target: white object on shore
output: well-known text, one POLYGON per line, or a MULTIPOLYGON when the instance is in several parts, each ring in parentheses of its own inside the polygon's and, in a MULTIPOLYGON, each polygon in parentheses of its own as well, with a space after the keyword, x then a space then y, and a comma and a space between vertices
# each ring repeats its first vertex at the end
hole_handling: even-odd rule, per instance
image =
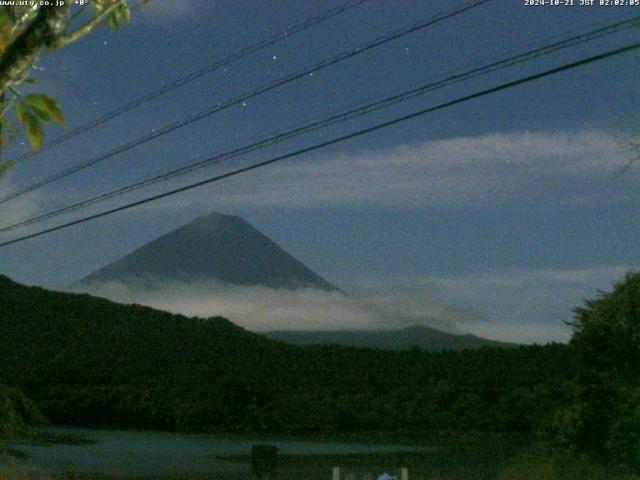
MULTIPOLYGON (((332 469, 332 480, 342 480, 341 475, 341 468, 335 465, 332 469)), ((392 476, 385 472, 381 475, 376 478, 376 480, 398 480, 398 476, 392 476)), ((400 470, 401 473, 400 480, 409 480, 409 475, 408 468, 402 466, 400 470)))
POLYGON ((340 480, 340 468, 338 467, 333 467, 332 474, 332 480, 340 480))

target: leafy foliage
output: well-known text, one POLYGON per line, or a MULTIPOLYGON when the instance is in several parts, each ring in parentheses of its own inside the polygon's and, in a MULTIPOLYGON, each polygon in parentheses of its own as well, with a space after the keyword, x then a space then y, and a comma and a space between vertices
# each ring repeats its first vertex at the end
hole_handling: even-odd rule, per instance
MULTIPOLYGON (((84 10, 78 10, 76 15, 67 15, 71 2, 55 7, 60 12, 54 19, 47 17, 47 12, 53 12, 54 7, 41 5, 0 6, 0 80, 1 88, 0 135, 8 133, 15 134, 14 124, 7 119, 7 115, 13 106, 19 120, 26 128, 27 137, 33 149, 37 150, 43 147, 45 136, 45 127, 52 120, 64 125, 62 112, 57 101, 51 97, 43 94, 34 94, 23 96, 17 89, 22 84, 36 82, 30 74, 44 48, 50 51, 63 47, 80 39, 105 23, 109 23, 115 30, 129 23, 131 13, 126 0, 92 0, 92 14, 84 15, 84 10)), ((0 175, 10 166, 6 164, 1 164, 0 175)))
POLYGON ((52 120, 64 125, 64 118, 58 101, 46 95, 41 94, 39 95, 32 94, 27 95, 16 103, 16 111, 18 119, 26 126, 29 140, 32 146, 35 150, 39 150, 44 145, 44 131, 43 124, 47 124, 52 120))
POLYGON ((44 418, 35 405, 21 393, 16 390, 0 384, 0 438, 11 436, 25 432, 29 424, 40 423, 44 423, 44 418))
POLYGON ((8 6, 7 7, 0 8, 0 54, 4 52, 11 41, 12 31, 15 20, 14 8, 8 6))
POLYGON ((585 306, 577 309, 571 346, 576 356, 577 375, 575 381, 575 401, 558 411, 552 424, 550 437, 565 449, 578 453, 584 453, 601 462, 632 466, 640 470, 640 273, 629 274, 608 293, 600 293, 598 299, 587 301, 585 306))
POLYGON ((582 374, 585 378, 602 381, 622 380, 640 385, 640 318, 640 273, 629 273, 623 281, 616 284, 612 292, 600 294, 599 298, 587 302, 585 307, 576 309, 575 330, 571 342, 581 360, 582 374))
POLYGON ((119 29, 121 25, 127 25, 130 20, 130 10, 126 3, 120 3, 109 15, 108 20, 111 27, 115 29, 119 29))

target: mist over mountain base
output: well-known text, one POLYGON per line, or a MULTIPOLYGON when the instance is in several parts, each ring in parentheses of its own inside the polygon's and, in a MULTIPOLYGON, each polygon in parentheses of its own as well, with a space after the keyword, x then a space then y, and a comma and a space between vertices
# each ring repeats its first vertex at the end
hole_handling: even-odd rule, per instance
POLYGON ((247 329, 260 332, 276 330, 302 330, 323 331, 341 329, 351 330, 366 329, 395 329, 416 325, 424 325, 450 333, 463 333, 467 324, 482 321, 481 316, 474 312, 455 308, 435 298, 426 289, 419 294, 402 290, 356 292, 348 295, 337 290, 329 291, 309 288, 295 289, 285 289, 260 286, 245 286, 209 281, 197 283, 177 282, 160 283, 147 280, 133 280, 128 282, 96 282, 74 287, 71 291, 88 293, 122 303, 147 305, 158 309, 190 316, 204 317, 222 316, 247 329))

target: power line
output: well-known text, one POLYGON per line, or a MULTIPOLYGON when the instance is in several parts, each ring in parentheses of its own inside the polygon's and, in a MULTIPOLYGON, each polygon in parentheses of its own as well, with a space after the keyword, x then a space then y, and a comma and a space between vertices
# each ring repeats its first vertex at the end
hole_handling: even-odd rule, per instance
POLYGON ((272 46, 298 33, 303 32, 313 27, 371 0, 349 0, 340 6, 330 9, 319 15, 312 17, 301 23, 291 27, 257 43, 246 47, 224 58, 190 73, 136 99, 83 125, 75 128, 46 143, 39 151, 30 151, 12 160, 13 164, 17 164, 27 160, 47 150, 109 121, 175 89, 198 79, 212 72, 229 65, 250 55, 272 46))
POLYGON ((0 204, 4 203, 92 166, 121 153, 166 135, 178 129, 186 126, 255 97, 313 73, 370 50, 428 27, 482 5, 493 0, 476 0, 449 12, 439 14, 426 21, 418 21, 408 28, 400 30, 388 35, 382 36, 372 42, 364 44, 308 67, 299 72, 288 75, 267 85, 218 105, 210 109, 164 127, 157 131, 114 149, 93 159, 78 164, 33 184, 26 186, 0 198, 0 204))
POLYGON ((275 135, 262 140, 209 157, 179 168, 89 198, 75 203, 48 211, 0 228, 0 232, 10 231, 47 220, 79 209, 91 205, 123 195, 130 192, 195 171, 250 152, 255 151, 297 136, 386 108, 392 105, 425 93, 505 68, 533 60, 538 57, 594 40, 638 25, 640 16, 606 25, 584 33, 549 44, 466 71, 445 75, 440 79, 383 99, 368 103, 358 107, 275 135))
POLYGON ((612 50, 574 62, 509 82, 446 102, 433 107, 426 108, 340 137, 263 161, 172 190, 88 216, 14 239, 0 243, 0 247, 11 245, 96 219, 190 190, 254 170, 291 158, 348 140, 440 110, 542 78, 618 55, 640 48, 640 42, 631 45, 612 50))

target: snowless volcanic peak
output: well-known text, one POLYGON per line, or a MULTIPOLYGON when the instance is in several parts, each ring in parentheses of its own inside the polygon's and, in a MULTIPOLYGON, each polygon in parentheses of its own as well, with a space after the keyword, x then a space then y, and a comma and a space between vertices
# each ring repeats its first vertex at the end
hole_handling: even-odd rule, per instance
POLYGON ((215 212, 198 218, 191 222, 161 237, 146 244, 129 254, 86 277, 73 287, 79 290, 97 283, 143 281, 148 284, 176 281, 189 283, 207 281, 221 282, 236 285, 258 285, 273 288, 312 288, 326 290, 337 290, 336 288, 292 256, 240 217, 215 212))

